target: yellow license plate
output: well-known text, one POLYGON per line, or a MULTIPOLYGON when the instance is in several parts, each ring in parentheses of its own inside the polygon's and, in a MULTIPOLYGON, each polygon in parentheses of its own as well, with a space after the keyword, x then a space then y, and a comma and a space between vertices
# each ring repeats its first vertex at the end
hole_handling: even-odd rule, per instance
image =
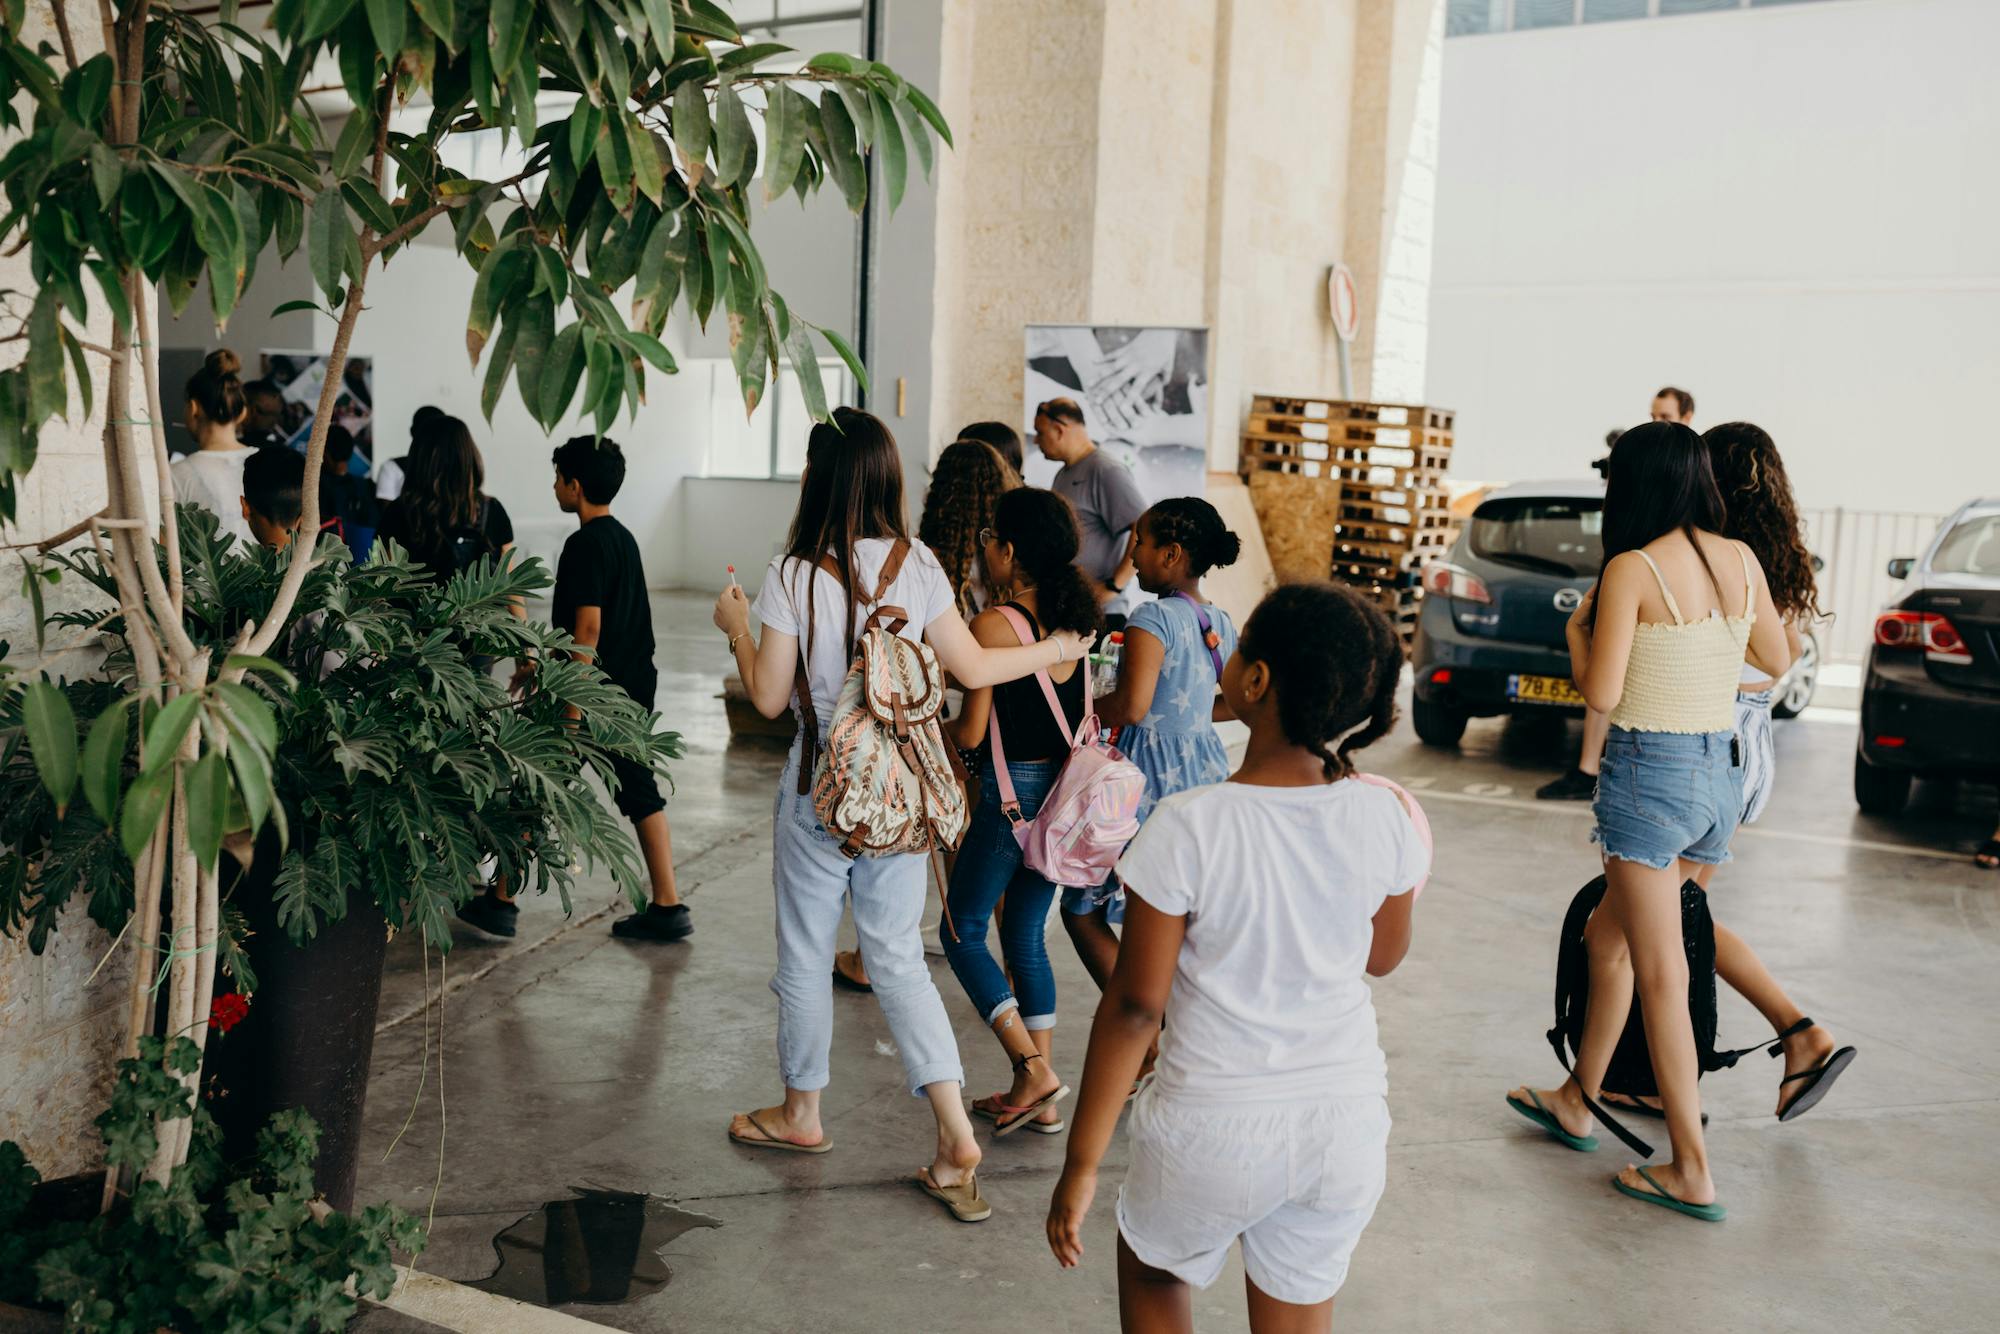
POLYGON ((1509 677, 1507 697, 1517 702, 1555 705, 1581 708, 1585 706, 1585 700, 1569 678, 1535 675, 1515 675, 1509 677))

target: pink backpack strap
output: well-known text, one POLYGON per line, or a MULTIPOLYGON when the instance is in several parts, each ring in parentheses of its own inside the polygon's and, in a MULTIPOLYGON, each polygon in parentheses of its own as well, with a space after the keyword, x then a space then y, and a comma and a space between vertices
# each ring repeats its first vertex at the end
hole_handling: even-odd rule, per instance
MULTIPOLYGON (((1354 776, 1356 780, 1370 785, 1387 789, 1396 794, 1409 816, 1427 852, 1434 853, 1433 835, 1426 815, 1421 806, 1407 790, 1392 780, 1375 774, 1357 772, 1354 776)), ((1419 895, 1429 880, 1430 874, 1428 869, 1413 888, 1413 893, 1419 895)))
MULTIPOLYGON (((1014 824, 1022 823, 1019 804, 1008 770, 998 720, 997 706, 989 709, 989 737, 995 774, 999 789, 1003 814, 1014 824)), ((1035 675, 1066 744, 1073 750, 1079 734, 1069 727, 1052 679, 1045 670, 1038 670, 1035 675)), ((1038 642, 1028 621, 1018 610, 1005 604, 993 608, 1008 621, 1021 645, 1026 646, 1038 642)), ((1087 661, 1078 668, 1085 672, 1085 716, 1089 717, 1091 704, 1087 661)))

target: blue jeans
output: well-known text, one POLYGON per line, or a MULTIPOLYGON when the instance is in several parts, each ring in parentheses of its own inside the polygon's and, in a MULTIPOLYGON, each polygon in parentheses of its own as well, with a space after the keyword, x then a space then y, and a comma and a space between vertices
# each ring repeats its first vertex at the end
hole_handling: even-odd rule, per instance
POLYGON ((1594 809, 1597 824, 1591 839, 1602 846, 1605 856, 1658 869, 1669 868, 1678 859, 1715 866, 1730 861, 1729 846, 1743 810, 1743 776, 1734 733, 1684 734, 1635 731, 1613 726, 1605 742, 1594 809))
POLYGON ((963 1083, 952 1025, 924 958, 920 923, 927 896, 927 858, 921 854, 848 859, 814 813, 811 798, 795 791, 800 751, 796 741, 779 787, 775 813, 774 876, 778 965, 770 987, 779 999, 778 1050, 784 1086, 805 1092, 827 1086, 833 1021, 831 973, 844 900, 851 908, 874 994, 892 1031, 912 1095, 937 1082, 963 1083))
MULTIPOLYGON (((1046 950, 1045 930, 1056 886, 1024 865, 1022 852, 1003 810, 990 759, 982 770, 981 799, 954 865, 940 937, 946 957, 975 1008, 989 1024, 1009 1009, 1019 1008, 1026 1030, 1053 1029, 1056 1022, 1056 986, 1046 950), (1003 893, 1006 907, 1001 920, 1001 943, 1018 995, 987 947, 988 922, 1003 893)), ((1033 819, 1061 770, 1060 761, 1010 763, 1008 767, 1023 818, 1033 819)))

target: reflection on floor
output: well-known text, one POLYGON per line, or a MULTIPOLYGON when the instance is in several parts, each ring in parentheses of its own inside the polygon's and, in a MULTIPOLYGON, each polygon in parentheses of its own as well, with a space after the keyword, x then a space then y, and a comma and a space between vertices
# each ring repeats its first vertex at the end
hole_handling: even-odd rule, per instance
MULTIPOLYGON (((1828 1099, 1794 1124, 1773 1120, 1778 1070, 1754 1058, 1703 1081, 1713 1165, 1731 1219, 1717 1228, 1624 1201, 1608 1185, 1623 1153, 1571 1154, 1535 1134, 1501 1100, 1512 1083, 1561 1079, 1544 1040, 1561 908, 1595 869, 1585 805, 1534 803, 1531 791, 1566 762, 1576 728, 1476 722, 1456 754, 1422 749, 1404 728, 1365 753, 1367 767, 1419 785, 1441 847, 1406 965, 1375 987, 1396 1115, 1388 1190, 1336 1307, 1344 1330, 1989 1330, 2000 1295, 2000 995, 2000 876, 1975 870, 1968 855, 1994 819, 1993 789, 1932 790, 1899 822, 1859 817, 1846 790, 1851 726, 1780 724, 1780 778, 1771 809, 1715 883, 1713 911, 1754 945, 1802 1006, 1861 1056, 1828 1099)), ((473 1283, 495 1272, 495 1236, 582 1184, 650 1196, 722 1224, 680 1232, 658 1254, 673 1281, 617 1305, 570 1306, 572 1313, 624 1330, 1078 1330, 1116 1327, 1113 1206, 1125 1151, 1113 1144, 1079 1271, 1057 1270, 1040 1228, 1064 1139, 1022 1135, 991 1143, 981 1177, 996 1216, 973 1228, 955 1224, 907 1182, 931 1151, 930 1115, 900 1087, 900 1064, 873 999, 839 991, 827 1127, 838 1148, 824 1157, 757 1154, 726 1142, 728 1114, 776 1100, 768 819, 781 753, 729 744, 716 694, 726 662, 702 598, 660 598, 661 711, 690 741, 669 813, 697 931, 685 946, 644 946, 609 937, 610 886, 591 877, 566 928, 553 901, 527 901, 519 940, 502 945, 463 935, 448 962, 455 989, 424 1021, 419 956, 399 943, 394 993, 418 1016, 379 1035, 360 1198, 437 1211, 425 1271, 473 1283), (414 1124, 388 1161, 377 1161, 415 1107, 414 1124)), ((1096 996, 1059 930, 1051 936, 1062 1003, 1055 1064, 1074 1082, 1096 996)), ((1005 1087, 1007 1064, 941 961, 934 961, 975 1096, 1005 1087)), ((1244 1329, 1240 1262, 1195 1302, 1202 1330, 1244 1329)), ((1760 1030, 1755 1012, 1725 991, 1720 1031, 1746 1043, 1760 1030)))

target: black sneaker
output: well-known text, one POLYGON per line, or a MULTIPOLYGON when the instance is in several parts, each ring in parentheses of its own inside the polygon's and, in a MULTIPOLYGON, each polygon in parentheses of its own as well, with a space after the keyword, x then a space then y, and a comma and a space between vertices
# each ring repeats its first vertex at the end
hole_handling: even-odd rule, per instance
POLYGON ((1535 794, 1538 800, 1591 800, 1595 797, 1598 778, 1577 768, 1573 768, 1563 775, 1538 789, 1535 794))
POLYGON ((669 943, 682 940, 693 932, 689 910, 685 904, 666 906, 654 904, 642 911, 619 919, 613 924, 612 933, 622 938, 669 943))
POLYGON ((481 893, 459 908, 457 914, 461 920, 490 935, 505 938, 516 937, 519 909, 515 904, 503 901, 489 893, 481 893))

